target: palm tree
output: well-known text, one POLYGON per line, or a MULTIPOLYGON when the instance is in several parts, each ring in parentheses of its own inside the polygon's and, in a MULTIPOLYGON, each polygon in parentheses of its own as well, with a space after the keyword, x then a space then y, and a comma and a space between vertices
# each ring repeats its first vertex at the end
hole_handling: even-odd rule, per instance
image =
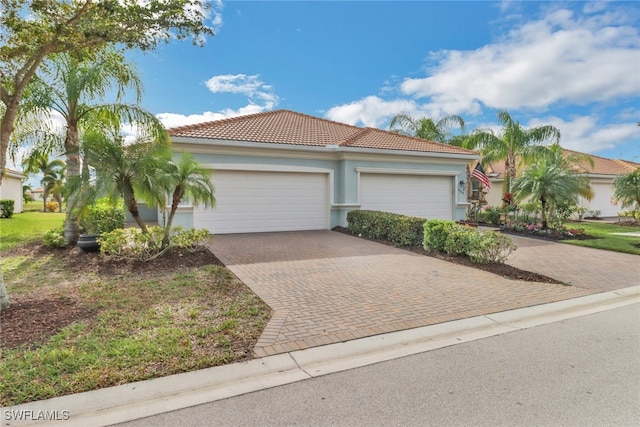
POLYGON ((512 190, 516 199, 520 200, 529 197, 539 200, 541 204, 542 229, 548 228, 548 214, 551 207, 566 203, 577 203, 579 195, 590 199, 591 191, 588 178, 569 167, 562 156, 547 155, 541 157, 535 162, 530 164, 519 177, 514 180, 512 190))
POLYGON ((43 186, 46 192, 52 195, 58 204, 59 212, 62 212, 62 207, 63 197, 65 190, 65 169, 66 168, 62 167, 45 176, 43 179, 43 186))
MULTIPOLYGON (((122 53, 108 47, 96 52, 87 52, 65 53, 56 56, 42 69, 46 72, 32 83, 28 101, 42 111, 53 109, 64 117, 66 125, 64 140, 68 180, 74 180, 81 176, 81 129, 92 126, 92 123, 103 121, 111 122, 123 120, 127 123, 140 125, 153 132, 155 138, 165 138, 166 133, 160 121, 153 115, 135 104, 120 103, 128 89, 132 89, 137 103, 142 97, 142 84, 135 67, 127 63, 122 53), (114 103, 99 103, 114 92, 116 98, 114 103)), ((77 220, 74 216, 74 210, 68 208, 65 229, 65 242, 70 243, 77 241, 78 232, 77 220)), ((67 201, 69 205, 75 205, 71 194, 67 201)))
POLYGON ((637 210, 640 210, 640 167, 634 171, 627 174, 617 176, 613 182, 614 190, 613 200, 615 204, 621 201, 623 209, 627 207, 633 207, 637 210))
POLYGON ((41 180, 41 184, 43 188, 43 212, 46 212, 46 204, 51 187, 48 183, 56 178, 60 172, 65 167, 65 163, 59 159, 49 160, 49 155, 36 149, 32 151, 30 155, 23 161, 23 168, 26 173, 42 173, 43 177, 41 180))
POLYGON ((108 196, 115 199, 121 196, 124 200, 125 206, 144 234, 148 232, 146 225, 140 216, 138 208, 138 199, 150 200, 156 203, 158 197, 153 194, 158 191, 156 184, 156 177, 168 147, 162 139, 160 143, 147 139, 126 146, 117 126, 110 132, 95 128, 87 131, 83 138, 85 154, 88 164, 95 168, 95 184, 85 192, 84 196, 89 200, 96 197, 108 196))
POLYGON ((389 127, 391 131, 432 141, 443 143, 452 143, 452 141, 457 141, 456 145, 461 145, 462 141, 460 135, 454 136, 450 129, 456 126, 464 136, 465 124, 463 119, 456 115, 449 115, 442 118, 436 122, 433 119, 424 117, 419 119, 414 118, 406 114, 397 114, 391 119, 389 127))
POLYGON ((165 230, 162 244, 166 247, 169 243, 169 238, 172 222, 176 211, 179 205, 184 198, 195 204, 199 203, 203 204, 207 207, 214 207, 216 202, 214 195, 214 187, 211 181, 211 171, 201 167, 188 153, 182 153, 182 156, 176 161, 169 159, 164 161, 157 181, 166 192, 171 195, 171 204, 169 214, 165 226, 165 230))
POLYGON ((497 135, 491 130, 478 129, 473 132, 467 142, 469 148, 479 148, 483 157, 483 163, 488 164, 505 160, 505 171, 508 178, 505 182, 505 192, 509 192, 516 176, 518 166, 524 161, 532 161, 546 149, 538 144, 551 140, 552 143, 558 143, 561 134, 558 129, 551 125, 543 125, 526 130, 505 111, 500 111, 497 116, 502 127, 501 132, 497 135))

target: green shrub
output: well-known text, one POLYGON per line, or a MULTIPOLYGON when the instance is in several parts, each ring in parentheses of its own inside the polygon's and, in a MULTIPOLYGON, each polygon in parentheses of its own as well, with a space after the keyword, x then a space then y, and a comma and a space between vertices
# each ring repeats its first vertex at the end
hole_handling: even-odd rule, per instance
POLYGON ((477 221, 480 222, 498 225, 500 224, 500 215, 501 211, 499 207, 492 206, 488 206, 477 215, 477 221))
POLYGON ((396 245, 401 246, 417 247, 421 246, 424 238, 424 228, 425 219, 421 218, 398 215, 390 228, 388 237, 390 241, 396 245))
POLYGON ((503 263, 507 258, 517 247, 508 236, 500 233, 491 231, 485 232, 469 233, 469 241, 467 255, 472 262, 485 264, 490 263, 503 263))
POLYGON ((368 238, 386 240, 398 246, 421 246, 423 239, 423 225, 426 219, 386 212, 361 210, 350 211, 347 215, 348 229, 354 234, 368 238))
POLYGON ((10 218, 13 216, 14 210, 14 204, 15 204, 14 200, 10 199, 4 199, 0 200, 0 218, 10 218))
POLYGON ((423 246, 425 250, 429 251, 433 250, 438 251, 444 251, 445 242, 451 228, 457 224, 453 221, 447 220, 439 220, 435 219, 426 221, 424 225, 424 229, 423 246))
POLYGON ((387 240, 389 231, 395 215, 387 212, 360 210, 350 211, 347 215, 348 228, 352 233, 369 238, 387 240))
POLYGON ((178 226, 174 228, 173 227, 170 239, 170 245, 182 249, 186 250, 189 252, 195 252, 201 249, 205 245, 206 241, 212 237, 212 235, 208 230, 202 229, 198 230, 194 228, 187 230, 179 226, 178 226))
POLYGON ((105 201, 100 201, 95 204, 87 208, 80 222, 82 228, 85 230, 86 234, 96 235, 100 235, 114 230, 123 228, 125 223, 125 213, 123 208, 119 207, 115 207, 105 201))
POLYGON ((48 230, 43 233, 42 240, 44 245, 50 247, 62 248, 66 246, 64 238, 64 230, 63 226, 57 228, 48 230))
POLYGON ((163 247, 162 242, 164 235, 164 229, 159 226, 148 227, 148 233, 142 233, 139 228, 116 229, 110 232, 102 234, 99 239, 101 253, 107 257, 116 260, 130 260, 147 261, 156 258, 172 248, 177 248, 193 252, 202 248, 207 239, 212 236, 209 231, 192 229, 188 230, 178 227, 172 229, 169 246, 163 247))
POLYGON ((449 230, 444 243, 443 248, 446 253, 450 255, 466 255, 469 251, 472 237, 471 235, 475 233, 482 233, 478 230, 468 226, 457 224, 453 224, 449 230))

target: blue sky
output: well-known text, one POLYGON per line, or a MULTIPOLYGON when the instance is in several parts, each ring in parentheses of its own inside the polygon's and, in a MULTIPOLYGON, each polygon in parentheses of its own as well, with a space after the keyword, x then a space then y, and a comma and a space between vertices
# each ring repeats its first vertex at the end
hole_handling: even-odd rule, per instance
POLYGON ((288 109, 345 123, 386 129, 392 116, 401 113, 437 119, 448 114, 458 114, 466 120, 469 128, 496 128, 496 111, 505 109, 526 127, 552 123, 561 130, 563 147, 607 157, 640 161, 640 32, 640 2, 583 2, 393 1, 228 1, 215 3, 209 22, 217 32, 202 49, 186 41, 172 43, 148 54, 132 53, 145 82, 144 106, 159 116, 168 127, 276 109, 288 109))

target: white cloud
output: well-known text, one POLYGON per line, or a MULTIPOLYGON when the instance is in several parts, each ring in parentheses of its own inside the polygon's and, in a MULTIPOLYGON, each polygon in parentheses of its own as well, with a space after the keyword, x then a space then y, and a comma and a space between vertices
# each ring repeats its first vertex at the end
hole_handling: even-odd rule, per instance
POLYGON ((279 98, 275 93, 272 86, 261 81, 259 75, 236 74, 234 75, 228 74, 215 76, 205 82, 208 89, 214 94, 221 93, 244 95, 247 99, 247 105, 241 107, 237 109, 228 108, 215 112, 208 111, 201 114, 184 115, 166 112, 157 114, 157 116, 167 128, 170 128, 216 120, 243 115, 252 114, 271 110, 276 107, 279 102, 279 98))
POLYGON ((401 86, 402 93, 417 99, 427 98, 445 110, 460 113, 478 113, 479 103, 492 108, 513 110, 527 108, 543 111, 553 104, 565 102, 583 105, 592 102, 604 102, 620 97, 640 96, 640 74, 637 69, 640 56, 640 37, 636 28, 619 21, 626 19, 613 12, 587 17, 575 17, 572 11, 562 9, 550 12, 543 19, 527 23, 512 29, 504 40, 470 51, 443 51, 432 54, 431 62, 435 63, 427 77, 405 79, 401 86))
POLYGON ((596 154, 600 151, 606 150, 610 150, 631 140, 638 137, 639 129, 635 122, 602 124, 597 116, 581 116, 566 120, 555 116, 536 119, 529 121, 525 127, 528 128, 548 124, 552 125, 559 129, 561 133, 560 144, 565 148, 586 153, 596 154))
POLYGON ((225 109, 218 112, 205 112, 201 114, 184 115, 172 113, 160 113, 156 115, 166 128, 170 128, 188 125, 217 120, 244 115, 262 112, 268 110, 263 106, 259 106, 254 104, 250 104, 236 110, 230 109, 225 109))
POLYGON ((333 107, 325 113, 325 117, 331 120, 354 125, 361 125, 369 127, 379 127, 392 116, 399 113, 411 114, 417 110, 417 106, 415 102, 411 100, 403 100, 387 101, 376 96, 368 96, 368 97, 355 101, 351 103, 333 107))
POLYGON ((259 75, 252 75, 240 74, 232 75, 228 74, 215 76, 206 81, 206 85, 212 93, 229 93, 246 95, 250 101, 255 101, 263 104, 268 109, 272 108, 278 103, 279 99, 275 94, 272 86, 268 85, 261 81, 259 75))

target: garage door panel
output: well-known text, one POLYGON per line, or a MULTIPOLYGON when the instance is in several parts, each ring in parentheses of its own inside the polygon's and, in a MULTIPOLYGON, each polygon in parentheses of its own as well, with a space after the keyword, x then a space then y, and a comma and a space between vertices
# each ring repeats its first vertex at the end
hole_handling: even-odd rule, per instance
POLYGON ((364 173, 360 177, 360 184, 359 193, 361 209, 366 210, 375 210, 391 212, 433 219, 453 219, 452 209, 453 201, 452 178, 448 176, 400 175, 364 173))
POLYGON ((239 171, 218 171, 213 174, 213 182, 215 186, 217 204, 216 209, 194 208, 194 227, 205 228, 217 234, 234 233, 323 229, 327 228, 328 214, 328 174, 314 173, 239 171))

